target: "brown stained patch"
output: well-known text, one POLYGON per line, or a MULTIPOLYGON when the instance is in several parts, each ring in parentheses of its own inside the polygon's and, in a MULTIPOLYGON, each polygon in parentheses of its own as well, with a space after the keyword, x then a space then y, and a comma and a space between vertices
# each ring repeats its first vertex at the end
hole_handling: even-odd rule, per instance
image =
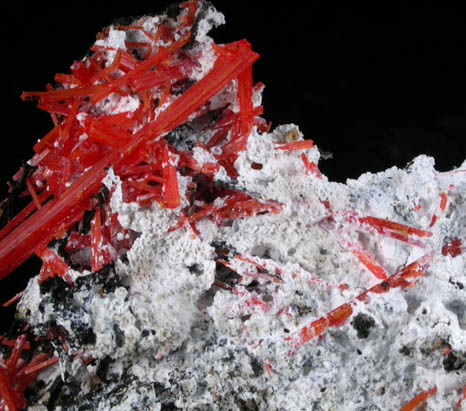
POLYGON ((284 142, 289 143, 297 141, 299 137, 299 132, 297 128, 293 128, 292 130, 287 131, 284 137, 284 142))

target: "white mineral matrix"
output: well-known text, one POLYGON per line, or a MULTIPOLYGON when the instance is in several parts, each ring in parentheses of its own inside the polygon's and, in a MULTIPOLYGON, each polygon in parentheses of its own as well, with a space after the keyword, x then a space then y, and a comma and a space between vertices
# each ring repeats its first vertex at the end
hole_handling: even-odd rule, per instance
POLYGON ((246 41, 217 46, 207 33, 213 27, 224 23, 224 16, 205 1, 189 1, 161 15, 104 28, 92 49, 93 55, 73 64, 70 75, 62 75, 59 89, 24 94, 55 115, 58 124, 34 147, 35 155, 14 179, 14 189, 23 183, 31 197, 30 215, 0 238, 0 279, 27 253, 21 241, 37 242, 30 253, 43 258, 43 269, 30 282, 17 304, 18 335, 3 337, 0 353, 0 409, 61 410, 416 410, 465 409, 466 399, 466 271, 465 267, 466 207, 466 163, 450 172, 437 172, 432 158, 421 154, 403 169, 395 167, 342 184, 329 181, 318 169, 320 150, 292 124, 271 128, 261 116, 261 82, 253 85, 251 66, 257 56, 246 41))

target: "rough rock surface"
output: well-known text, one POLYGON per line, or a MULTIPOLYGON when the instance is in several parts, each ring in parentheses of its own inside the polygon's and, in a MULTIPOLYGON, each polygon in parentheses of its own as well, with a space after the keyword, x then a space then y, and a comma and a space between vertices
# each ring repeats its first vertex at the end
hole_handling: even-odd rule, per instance
MULTIPOLYGON (((110 203, 122 226, 136 238, 129 251, 97 273, 72 271, 72 286, 56 276, 41 283, 33 277, 18 305, 17 318, 29 324, 35 334, 44 336, 51 327, 60 329, 68 348, 55 344, 61 362, 39 376, 42 381, 31 394, 32 410, 48 409, 145 410, 397 410, 421 392, 437 388, 426 402, 426 410, 448 410, 460 400, 466 379, 466 262, 461 243, 466 238, 466 163, 451 172, 436 172, 433 158, 420 155, 403 169, 393 168, 377 174, 368 173, 345 184, 335 183, 305 164, 317 165, 321 154, 316 146, 295 150, 276 149, 282 144, 304 141, 298 127, 290 123, 265 132, 253 127, 246 146, 233 164, 239 177, 233 181, 221 166, 213 178, 215 186, 231 186, 267 204, 280 204, 281 209, 218 223, 214 218, 196 221, 197 236, 187 227, 170 230, 178 224, 179 212, 154 204, 144 207, 123 201, 121 180, 109 169, 104 183, 112 194, 110 203), (424 257, 426 263, 395 285, 388 280, 424 257), (93 361, 83 363, 74 359, 80 349, 93 361), (343 321, 331 320, 335 309, 343 321), (373 290, 363 298, 357 298, 367 290, 373 290)), ((200 164, 216 160, 194 144, 209 138, 190 126, 171 134, 173 144, 182 141, 200 164)), ((223 23, 223 15, 210 8, 198 28, 197 47, 201 51, 213 42, 206 34, 212 25, 223 23)), ((224 89, 210 108, 236 104, 235 84, 224 89)), ((124 33, 114 27, 100 44, 117 48, 124 46, 124 33)), ((117 98, 106 101, 100 109, 124 112, 136 102, 117 98)), ((212 54, 204 52, 195 80, 212 67, 212 54)), ((189 205, 183 197, 192 178, 178 174, 182 207, 189 205)), ((254 93, 254 107, 260 106, 260 93, 254 93)), ((220 209, 224 200, 218 197, 216 205, 220 209)))

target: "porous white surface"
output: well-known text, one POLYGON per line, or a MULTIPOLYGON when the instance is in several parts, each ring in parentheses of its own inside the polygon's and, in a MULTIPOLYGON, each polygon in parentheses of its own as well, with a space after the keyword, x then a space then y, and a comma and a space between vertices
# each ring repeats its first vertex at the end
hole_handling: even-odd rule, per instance
MULTIPOLYGON (((425 410, 450 410, 459 399, 462 386, 466 383, 466 255, 442 255, 442 247, 454 238, 466 239, 466 166, 444 174, 435 170, 433 158, 421 155, 403 169, 394 167, 376 174, 367 173, 342 185, 306 172, 301 154, 317 164, 320 156, 317 147, 296 151, 277 150, 290 131, 303 139, 298 127, 290 123, 263 134, 254 128, 243 151, 234 165, 239 175, 235 188, 254 196, 260 202, 278 202, 282 211, 235 219, 231 224, 219 225, 207 218, 196 223, 200 236, 185 227, 170 231, 178 222, 179 210, 166 210, 155 204, 146 209, 122 201, 120 180, 110 171, 104 183, 113 190, 111 205, 121 224, 139 235, 126 257, 116 262, 115 273, 122 278, 123 285, 103 295, 97 287, 75 293, 74 302, 83 316, 81 321, 94 330, 96 341, 82 346, 96 361, 96 365, 74 369, 68 365, 67 371, 81 386, 83 394, 92 391, 98 365, 110 358, 112 382, 105 382, 101 398, 95 402, 95 409, 129 409, 139 403, 157 411, 167 404, 186 410, 396 410, 421 392, 436 386, 438 391, 426 403, 425 410), (348 242, 358 242, 390 276, 431 251, 435 255, 425 274, 406 289, 396 288, 354 305, 352 316, 341 326, 332 328, 293 351, 287 337, 380 282, 347 247, 348 242), (432 236, 419 238, 416 245, 407 244, 349 220, 346 216, 353 214, 390 220, 430 232, 432 236), (234 293, 215 284, 220 271, 216 243, 228 248, 230 266, 239 277, 234 293), (109 393, 130 375, 132 380, 117 404, 111 402, 109 393), (360 335, 354 321, 355 317, 369 319, 368 335, 360 335), (441 192, 447 195, 446 210, 440 210, 441 192), (265 268, 261 271, 244 257, 265 268), (260 169, 251 167, 253 163, 263 165, 260 169), (443 352, 447 343, 451 354, 443 352), (438 219, 431 227, 432 216, 438 219)), ((18 315, 36 327, 53 319, 73 337, 73 324, 50 304, 38 310, 43 298, 36 280, 31 281, 18 307, 18 315)), ((235 102, 235 84, 231 84, 211 102, 213 107, 235 102)), ((214 13, 199 34, 199 51, 212 41, 205 35, 210 25, 222 23, 224 17, 214 13)), ((133 103, 108 100, 112 113, 130 110, 133 103)), ((200 164, 215 162, 215 158, 197 147, 193 154, 200 164)), ((106 44, 124 48, 119 31, 112 30, 106 44)), ((200 77, 212 67, 211 54, 202 56, 200 77)), ((190 177, 178 175, 182 198, 190 177)), ((215 180, 230 181, 221 167, 215 180)))
MULTIPOLYGON (((464 238, 466 233, 464 198, 466 187, 466 173, 460 170, 449 173, 435 172, 433 158, 419 156, 405 169, 392 168, 377 174, 365 174, 358 179, 339 184, 305 174, 298 152, 274 150, 272 144, 287 127, 282 127, 269 134, 252 133, 247 149, 236 162, 241 187, 264 200, 275 200, 284 205, 282 212, 238 219, 230 226, 219 226, 207 220, 197 224, 201 236, 194 238, 190 230, 180 229, 167 235, 167 228, 176 221, 176 214, 154 206, 151 212, 119 201, 117 189, 111 202, 123 225, 141 233, 128 254, 128 263, 119 263, 119 269, 127 277, 129 289, 120 288, 102 298, 98 293, 86 297, 86 311, 97 338, 95 345, 86 347, 94 358, 117 357, 142 383, 157 382, 174 391, 175 404, 182 409, 196 409, 207 404, 219 404, 219 409, 239 409, 253 401, 263 410, 331 409, 396 409, 420 392, 437 385, 437 393, 427 401, 427 410, 447 410, 459 397, 458 390, 465 382, 464 369, 445 371, 442 341, 447 343, 460 359, 466 350, 465 256, 442 256, 441 249, 449 238, 464 238), (328 329, 323 336, 307 343, 291 354, 286 337, 379 282, 341 243, 342 236, 363 241, 365 248, 390 275, 430 251, 436 252, 434 260, 422 278, 406 290, 394 289, 385 294, 372 296, 367 304, 358 303, 352 317, 362 313, 373 319, 374 324, 366 338, 359 338, 350 318, 342 327, 328 329), (337 219, 336 228, 330 230, 322 223, 328 213, 322 201, 329 201, 335 214, 346 210, 387 219, 432 232, 432 237, 422 239, 424 247, 410 245, 337 219), (271 273, 278 267, 281 272, 279 284, 260 276, 253 265, 233 259, 233 268, 242 278, 239 294, 214 288, 215 254, 212 241, 222 241, 238 253, 266 266, 271 273), (116 346, 112 326, 116 322, 124 333, 125 343, 121 348, 116 346), (267 305, 267 310, 245 303, 253 294, 267 305), (329 288, 316 284, 311 278, 330 284, 348 284, 348 289, 329 288), (449 192, 446 210, 439 213, 440 192, 449 192), (259 284, 250 295, 245 288, 254 278, 259 284), (261 171, 250 168, 251 161, 263 163, 261 171), (142 329, 155 330, 155 335, 141 336, 142 329), (435 212, 439 217, 434 227, 428 227, 435 212), (197 265, 198 274, 190 273, 189 266, 197 265), (210 289, 210 301, 204 293, 210 289), (423 209, 413 210, 420 203, 423 209)), ((40 301, 36 283, 32 281, 19 307, 20 312, 40 301)), ((29 322, 44 322, 43 316, 61 317, 52 311, 39 315, 37 309, 29 322)), ((309 158, 318 160, 317 148, 308 150, 309 158)))

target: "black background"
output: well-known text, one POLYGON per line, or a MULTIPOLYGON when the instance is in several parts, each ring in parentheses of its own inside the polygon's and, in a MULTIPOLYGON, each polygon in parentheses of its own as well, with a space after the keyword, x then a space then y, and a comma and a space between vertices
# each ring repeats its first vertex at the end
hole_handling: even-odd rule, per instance
MULTIPOLYGON (((437 169, 443 171, 460 165, 466 157, 466 83, 465 76, 466 30, 460 9, 396 6, 386 9, 378 7, 362 9, 331 7, 325 2, 214 1, 213 4, 226 15, 226 25, 210 33, 218 44, 247 38, 262 58, 254 64, 254 80, 266 83, 263 102, 265 118, 274 124, 294 123, 323 150, 333 153, 333 159, 322 161, 319 167, 332 180, 343 182, 348 178, 355 178, 365 171, 378 172, 394 165, 402 167, 420 153, 435 156, 437 169)), ((0 28, 2 43, 2 123, 0 161, 2 169, 0 194, 3 199, 6 192, 6 180, 19 168, 21 160, 32 157, 32 144, 48 132, 52 125, 49 115, 36 109, 34 102, 22 102, 19 98, 22 91, 41 91, 57 72, 66 73, 74 60, 80 60, 95 40, 96 33, 115 18, 157 13, 164 10, 170 1, 150 1, 120 4, 104 2, 65 2, 55 6, 9 2, 4 6, 0 28)), ((39 262, 32 260, 0 283, 0 303, 24 288, 29 275, 38 273, 39 262)), ((14 307, 0 310, 0 330, 7 329, 14 307)))

